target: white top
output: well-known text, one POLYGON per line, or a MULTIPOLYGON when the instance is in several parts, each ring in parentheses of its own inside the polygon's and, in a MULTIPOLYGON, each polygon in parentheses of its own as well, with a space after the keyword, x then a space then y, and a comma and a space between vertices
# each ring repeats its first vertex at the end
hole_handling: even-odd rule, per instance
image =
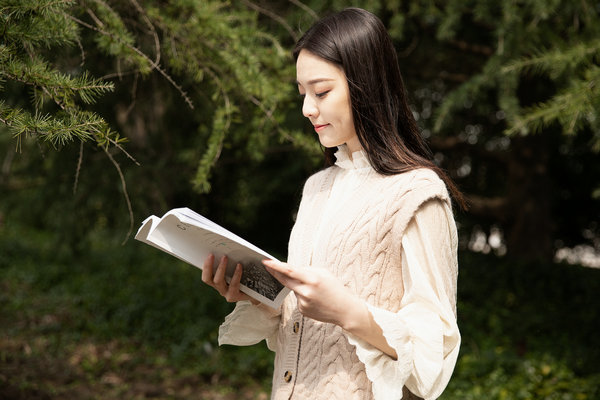
MULTIPOLYGON (((460 344, 460 335, 456 320, 456 285, 458 269, 454 250, 456 246, 456 230, 451 210, 447 204, 439 200, 429 200, 415 213, 402 238, 402 270, 404 290, 400 311, 393 313, 367 304, 374 318, 381 328, 389 345, 395 349, 399 359, 394 360, 381 351, 351 334, 347 335, 350 343, 356 347, 356 354, 364 365, 375 399, 401 399, 404 384, 413 393, 426 399, 436 399, 446 387, 455 366, 460 344)), ((219 331, 219 344, 250 345, 265 339, 272 350, 280 315, 263 306, 255 306, 248 302, 239 302, 234 312, 227 316, 219 331)), ((349 172, 336 176, 335 189, 331 194, 332 198, 341 199, 357 185, 362 175, 376 173, 370 166, 363 152, 354 152, 350 158, 345 151, 345 146, 341 146, 336 164, 349 172)), ((336 205, 336 200, 328 203, 336 205)))

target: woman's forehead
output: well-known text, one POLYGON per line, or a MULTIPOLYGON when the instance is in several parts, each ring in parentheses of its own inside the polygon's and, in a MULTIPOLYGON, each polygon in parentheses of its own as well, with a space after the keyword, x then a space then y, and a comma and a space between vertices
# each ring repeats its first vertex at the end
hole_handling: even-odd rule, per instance
POLYGON ((346 78, 345 77, 343 70, 337 65, 311 53, 303 49, 298 56, 296 64, 296 69, 297 83, 302 86, 311 85, 326 81, 333 81, 346 78))

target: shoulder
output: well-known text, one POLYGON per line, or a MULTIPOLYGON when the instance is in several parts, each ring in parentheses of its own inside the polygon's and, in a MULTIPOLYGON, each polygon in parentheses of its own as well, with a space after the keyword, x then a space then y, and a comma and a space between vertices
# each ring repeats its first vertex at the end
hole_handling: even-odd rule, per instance
POLYGON ((450 197, 443 181, 433 170, 422 168, 391 176, 387 181, 393 183, 388 196, 388 212, 398 235, 402 236, 410 221, 417 219, 424 221, 424 226, 430 226, 432 220, 434 225, 441 224, 444 220, 448 226, 448 221, 452 218, 450 197))
POLYGON ((403 227, 426 203, 430 203, 437 209, 451 208, 451 201, 446 187, 442 179, 431 169, 421 168, 403 173, 386 177, 381 180, 381 184, 377 191, 387 198, 386 203, 390 213, 400 217, 403 227))
POLYGON ((433 185, 442 187, 446 187, 445 186, 441 178, 432 170, 428 168, 420 168, 412 170, 406 172, 389 176, 392 178, 403 182, 408 185, 416 187, 426 186, 433 185))
POLYGON ((398 195, 402 196, 407 195, 415 195, 419 193, 424 196, 426 201, 430 197, 438 197, 444 200, 449 197, 447 189, 444 182, 433 170, 426 168, 420 168, 395 175, 387 176, 383 178, 384 185, 388 187, 398 195))

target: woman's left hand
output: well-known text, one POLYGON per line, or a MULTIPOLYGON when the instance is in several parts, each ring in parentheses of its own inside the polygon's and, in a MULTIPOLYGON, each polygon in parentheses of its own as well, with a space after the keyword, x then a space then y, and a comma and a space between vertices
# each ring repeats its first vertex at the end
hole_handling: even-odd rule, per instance
POLYGON ((293 268, 287 264, 271 260, 264 260, 263 263, 277 280, 294 292, 296 296, 299 310, 303 315, 316 320, 336 324, 347 330, 356 318, 356 313, 369 313, 366 305, 361 301, 333 275, 329 271, 322 268, 307 268, 301 269, 293 268))

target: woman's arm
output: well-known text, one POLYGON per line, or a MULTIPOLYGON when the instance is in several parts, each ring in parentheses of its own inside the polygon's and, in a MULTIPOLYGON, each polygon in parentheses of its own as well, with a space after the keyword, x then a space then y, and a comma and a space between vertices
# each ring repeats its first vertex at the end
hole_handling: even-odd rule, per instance
POLYGON ((455 226, 449 205, 438 200, 431 200, 421 206, 404 232, 402 239, 402 271, 404 292, 399 311, 393 312, 368 305, 369 310, 382 331, 389 345, 395 349, 398 356, 397 360, 392 360, 370 344, 352 335, 348 335, 349 342, 355 346, 358 358, 365 364, 367 375, 372 382, 375 398, 386 398, 393 395, 395 399, 401 397, 401 386, 405 385, 413 394, 426 399, 437 398, 443 392, 455 367, 460 345, 460 336, 456 319, 456 285, 458 272, 456 254, 457 239, 455 226))
POLYGON ((340 326, 349 333, 361 339, 370 344, 389 356, 395 361, 398 357, 395 349, 389 345, 384 335, 382 328, 377 323, 368 308, 366 303, 358 298, 354 298, 348 308, 349 311, 339 323, 340 326))

